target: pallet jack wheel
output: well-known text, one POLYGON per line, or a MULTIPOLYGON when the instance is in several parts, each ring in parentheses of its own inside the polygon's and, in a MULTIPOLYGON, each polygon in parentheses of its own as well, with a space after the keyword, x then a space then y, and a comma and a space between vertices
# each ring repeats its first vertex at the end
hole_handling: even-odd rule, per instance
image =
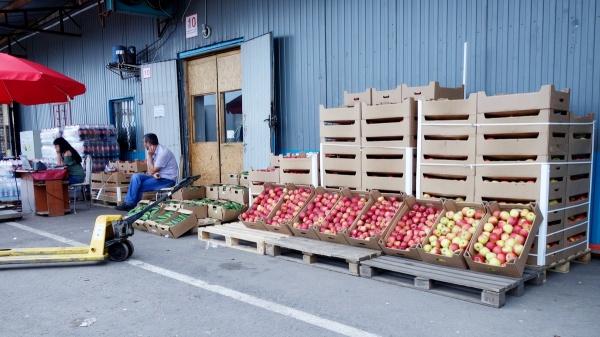
POLYGON ((129 250, 129 253, 128 258, 132 256, 134 252, 134 247, 133 243, 129 240, 124 240, 126 241, 122 241, 128 246, 129 250))
POLYGON ((110 260, 118 262, 121 262, 127 260, 131 254, 129 246, 124 242, 116 242, 108 247, 108 253, 110 260))

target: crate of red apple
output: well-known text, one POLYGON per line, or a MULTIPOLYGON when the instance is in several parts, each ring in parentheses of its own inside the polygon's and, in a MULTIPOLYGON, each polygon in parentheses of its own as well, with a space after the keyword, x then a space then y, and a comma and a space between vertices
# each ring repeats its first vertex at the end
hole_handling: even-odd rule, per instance
POLYGON ((292 233, 288 226, 292 219, 297 216, 314 194, 314 190, 312 186, 298 186, 287 184, 283 190, 283 196, 273 211, 264 221, 264 225, 267 230, 291 235, 292 233))
POLYGON ((314 227, 314 226, 324 220, 340 198, 340 189, 329 189, 322 187, 316 187, 313 198, 309 200, 305 208, 301 210, 299 214, 291 221, 290 229, 295 236, 299 236, 317 240, 320 240, 314 227))
POLYGON ((340 191, 341 197, 330 212, 326 215, 324 219, 315 225, 315 229, 319 238, 324 241, 334 242, 344 244, 348 243, 344 235, 347 229, 352 225, 359 215, 367 205, 371 198, 369 192, 362 192, 352 191, 345 188, 340 191))
POLYGON ((450 200, 446 200, 442 203, 444 207, 442 215, 433 227, 428 236, 426 241, 417 248, 421 259, 426 262, 436 264, 465 269, 467 268, 464 256, 464 252, 474 239, 475 232, 480 223, 487 215, 487 209, 481 204, 457 202, 450 200))
POLYGON ((274 210, 276 205, 280 202, 284 193, 284 187, 279 185, 265 184, 264 189, 259 195, 255 197, 250 208, 239 216, 239 220, 247 227, 255 229, 266 230, 264 223, 264 219, 268 218, 274 210))
POLYGON ((355 246, 380 250, 379 241, 381 236, 396 217, 404 199, 404 195, 398 194, 382 194, 377 191, 371 191, 371 200, 359 215, 357 220, 352 224, 344 234, 349 244, 355 246))
POLYGON ((387 254, 420 260, 420 256, 417 250, 417 246, 424 243, 433 226, 437 221, 443 208, 443 201, 435 200, 421 200, 410 196, 404 199, 404 202, 398 213, 398 217, 391 223, 379 242, 380 248, 387 254))
POLYGON ((525 205, 489 203, 488 207, 490 215, 482 225, 475 231, 473 244, 469 247, 465 257, 470 269, 483 272, 513 277, 521 277, 524 269, 529 252, 533 244, 542 219, 539 208, 535 204, 525 205))

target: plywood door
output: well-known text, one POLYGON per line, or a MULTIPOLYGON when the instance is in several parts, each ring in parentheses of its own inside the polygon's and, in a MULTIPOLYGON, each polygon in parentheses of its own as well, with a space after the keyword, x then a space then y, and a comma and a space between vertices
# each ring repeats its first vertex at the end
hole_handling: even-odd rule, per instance
MULTIPOLYGON (((241 90, 241 65, 240 50, 230 52, 217 55, 218 88, 219 96, 220 134, 220 154, 221 178, 223 182, 229 173, 240 173, 243 169, 243 142, 227 142, 227 134, 225 118, 226 112, 225 98, 227 94, 237 92, 241 90)), ((240 112, 239 116, 243 115, 240 112)))
MULTIPOLYGON (((220 182, 220 163, 219 144, 218 137, 213 141, 197 141, 195 124, 196 119, 195 117, 196 113, 201 113, 196 109, 195 99, 200 96, 216 95, 218 90, 216 55, 204 58, 193 60, 187 62, 187 77, 188 99, 188 120, 190 124, 190 138, 188 141, 190 148, 191 171, 193 175, 201 174, 201 178, 195 182, 199 185, 211 184, 220 182)), ((215 121, 214 130, 218 130, 218 121, 215 121)), ((211 127, 207 125, 207 130, 211 127)))

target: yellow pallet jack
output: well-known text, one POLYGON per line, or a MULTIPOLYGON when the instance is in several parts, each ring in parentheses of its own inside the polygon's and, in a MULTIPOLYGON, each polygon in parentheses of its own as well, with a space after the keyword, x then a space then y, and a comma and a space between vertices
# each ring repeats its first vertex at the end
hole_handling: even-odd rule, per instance
POLYGON ((67 263, 74 262, 96 262, 108 259, 119 262, 125 261, 133 254, 134 246, 128 238, 134 234, 133 223, 140 218, 148 211, 170 197, 174 193, 180 189, 189 186, 201 176, 197 175, 183 180, 161 197, 138 212, 124 219, 122 215, 100 215, 96 219, 89 246, 75 247, 18 248, 8 249, 0 249, 0 265, 11 264, 67 263))

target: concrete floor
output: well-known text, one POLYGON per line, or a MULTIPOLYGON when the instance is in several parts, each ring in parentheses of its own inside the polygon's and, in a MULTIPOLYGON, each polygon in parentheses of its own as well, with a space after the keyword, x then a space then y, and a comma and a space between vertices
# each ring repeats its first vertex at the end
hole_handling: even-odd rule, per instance
MULTIPOLYGON (((136 250, 132 259, 172 272, 183 274, 192 281, 186 283, 139 267, 132 263, 105 263, 84 266, 0 267, 0 336, 314 336, 340 335, 321 327, 312 319, 304 319, 307 315, 343 324, 339 331, 351 335, 412 336, 598 336, 600 329, 600 260, 593 260, 589 265, 573 265, 569 274, 550 274, 546 284, 538 287, 528 286, 523 297, 508 297, 505 307, 497 309, 419 291, 325 270, 266 256, 261 256, 223 247, 209 247, 194 236, 188 236, 175 240, 139 232, 133 237, 136 250), (215 285, 253 296, 265 302, 269 310, 207 290, 215 285), (285 315, 278 313, 288 308, 298 309, 285 315), (93 323, 86 327, 79 326, 86 320, 93 323), (194 286, 193 282, 205 285, 200 287, 194 286)), ((64 217, 46 218, 29 215, 18 222, 37 229, 81 242, 88 242, 95 215, 115 212, 105 208, 95 208, 64 217)), ((52 239, 0 223, 0 247, 28 247, 61 245, 52 239)))

